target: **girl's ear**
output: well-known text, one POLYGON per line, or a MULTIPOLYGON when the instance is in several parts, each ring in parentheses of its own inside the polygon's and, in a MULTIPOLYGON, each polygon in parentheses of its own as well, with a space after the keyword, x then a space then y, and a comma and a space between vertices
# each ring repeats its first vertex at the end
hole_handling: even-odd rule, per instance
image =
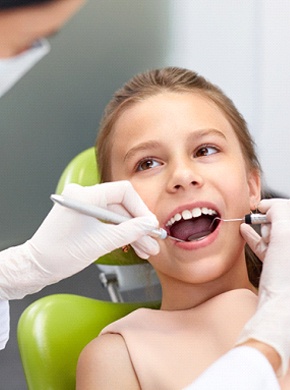
POLYGON ((261 180, 260 173, 257 169, 253 169, 249 172, 248 177, 249 198, 250 204, 250 208, 251 210, 255 210, 261 199, 261 180))

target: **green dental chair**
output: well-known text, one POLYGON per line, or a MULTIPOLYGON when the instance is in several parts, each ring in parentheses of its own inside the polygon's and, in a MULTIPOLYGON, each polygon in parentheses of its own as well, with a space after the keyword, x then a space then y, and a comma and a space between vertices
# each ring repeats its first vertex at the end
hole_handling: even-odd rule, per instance
MULTIPOLYGON (((128 302, 122 297, 127 290, 143 287, 145 289, 148 284, 155 287, 159 285, 156 275, 150 265, 137 257, 133 250, 129 249, 128 253, 117 250, 99 259, 97 265, 100 271, 100 282, 107 288, 111 301, 103 301, 71 294, 56 294, 42 298, 34 302, 24 311, 19 320, 18 327, 18 344, 28 390, 75 390, 75 377, 77 361, 80 353, 84 346, 97 336, 106 325, 122 317, 140 307, 159 308, 159 297, 139 302, 128 302)), ((78 183, 85 186, 98 183, 99 179, 96 166, 94 148, 90 148, 75 157, 69 164, 63 173, 58 184, 56 192, 61 193, 65 185, 71 182, 78 183)))

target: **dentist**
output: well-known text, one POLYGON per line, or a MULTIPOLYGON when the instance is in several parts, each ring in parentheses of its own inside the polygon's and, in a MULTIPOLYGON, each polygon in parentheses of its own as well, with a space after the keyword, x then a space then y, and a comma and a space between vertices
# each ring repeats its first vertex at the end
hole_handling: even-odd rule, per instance
MULTIPOLYGON (((147 208, 128 182, 122 182, 117 184, 111 183, 84 188, 77 185, 68 185, 63 194, 69 197, 87 203, 110 209, 112 204, 119 206, 119 212, 136 217, 138 217, 116 226, 102 223, 94 218, 83 215, 71 210, 55 205, 33 237, 22 245, 9 248, 0 252, 0 349, 4 348, 9 337, 9 307, 8 300, 21 298, 28 294, 35 293, 47 285, 55 283, 84 269, 101 256, 115 249, 125 245, 131 243, 140 257, 145 258, 159 251, 157 241, 145 235, 159 225, 156 218, 147 208)), ((4 95, 30 68, 49 52, 49 43, 41 38, 54 33, 84 4, 85 0, 0 0, 0 96, 4 95)))

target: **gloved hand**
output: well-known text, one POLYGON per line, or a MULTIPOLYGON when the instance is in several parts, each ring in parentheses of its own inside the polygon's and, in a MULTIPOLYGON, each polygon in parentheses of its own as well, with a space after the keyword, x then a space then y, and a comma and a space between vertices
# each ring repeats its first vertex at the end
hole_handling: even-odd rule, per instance
POLYGON ((280 354, 282 361, 281 373, 285 374, 288 368, 290 353, 290 201, 285 199, 271 199, 267 200, 262 200, 258 206, 259 212, 267 214, 267 218, 270 223, 261 226, 261 238, 249 225, 241 224, 241 233, 251 248, 263 262, 263 269, 259 286, 259 295, 257 311, 244 328, 238 342, 240 344, 250 339, 261 341, 271 346, 280 354))
POLYGON ((104 223, 92 217, 86 216, 75 211, 56 204, 33 237, 22 245, 8 249, 0 253, 0 298, 5 299, 21 298, 26 294, 35 292, 48 285, 79 272, 97 259, 115 249, 131 243, 138 255, 145 259, 158 253, 159 246, 156 240, 146 235, 158 226, 158 222, 156 218, 148 209, 130 183, 126 181, 106 183, 90 187, 84 187, 74 184, 68 185, 62 194, 67 197, 114 211, 129 216, 135 217, 119 225, 104 223))

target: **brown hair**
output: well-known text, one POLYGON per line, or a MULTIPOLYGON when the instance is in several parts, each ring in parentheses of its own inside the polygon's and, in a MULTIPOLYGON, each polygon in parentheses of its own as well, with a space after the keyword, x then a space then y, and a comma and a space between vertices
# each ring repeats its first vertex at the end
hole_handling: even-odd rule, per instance
MULTIPOLYGON (((249 132, 246 122, 233 103, 223 92, 220 88, 210 82, 200 75, 190 70, 176 67, 166 67, 168 68, 157 69, 138 74, 126 83, 121 89, 117 90, 108 104, 105 109, 104 115, 101 122, 96 144, 98 165, 100 176, 102 182, 110 181, 111 173, 111 148, 114 132, 114 125, 119 116, 128 108, 137 103, 151 96, 164 92, 197 93, 209 99, 216 104, 226 117, 230 123, 239 141, 246 164, 249 169, 261 172, 261 168, 255 150, 255 144, 249 132)), ((246 245, 246 256, 249 275, 251 282, 257 287, 261 268, 261 263, 246 245)))

